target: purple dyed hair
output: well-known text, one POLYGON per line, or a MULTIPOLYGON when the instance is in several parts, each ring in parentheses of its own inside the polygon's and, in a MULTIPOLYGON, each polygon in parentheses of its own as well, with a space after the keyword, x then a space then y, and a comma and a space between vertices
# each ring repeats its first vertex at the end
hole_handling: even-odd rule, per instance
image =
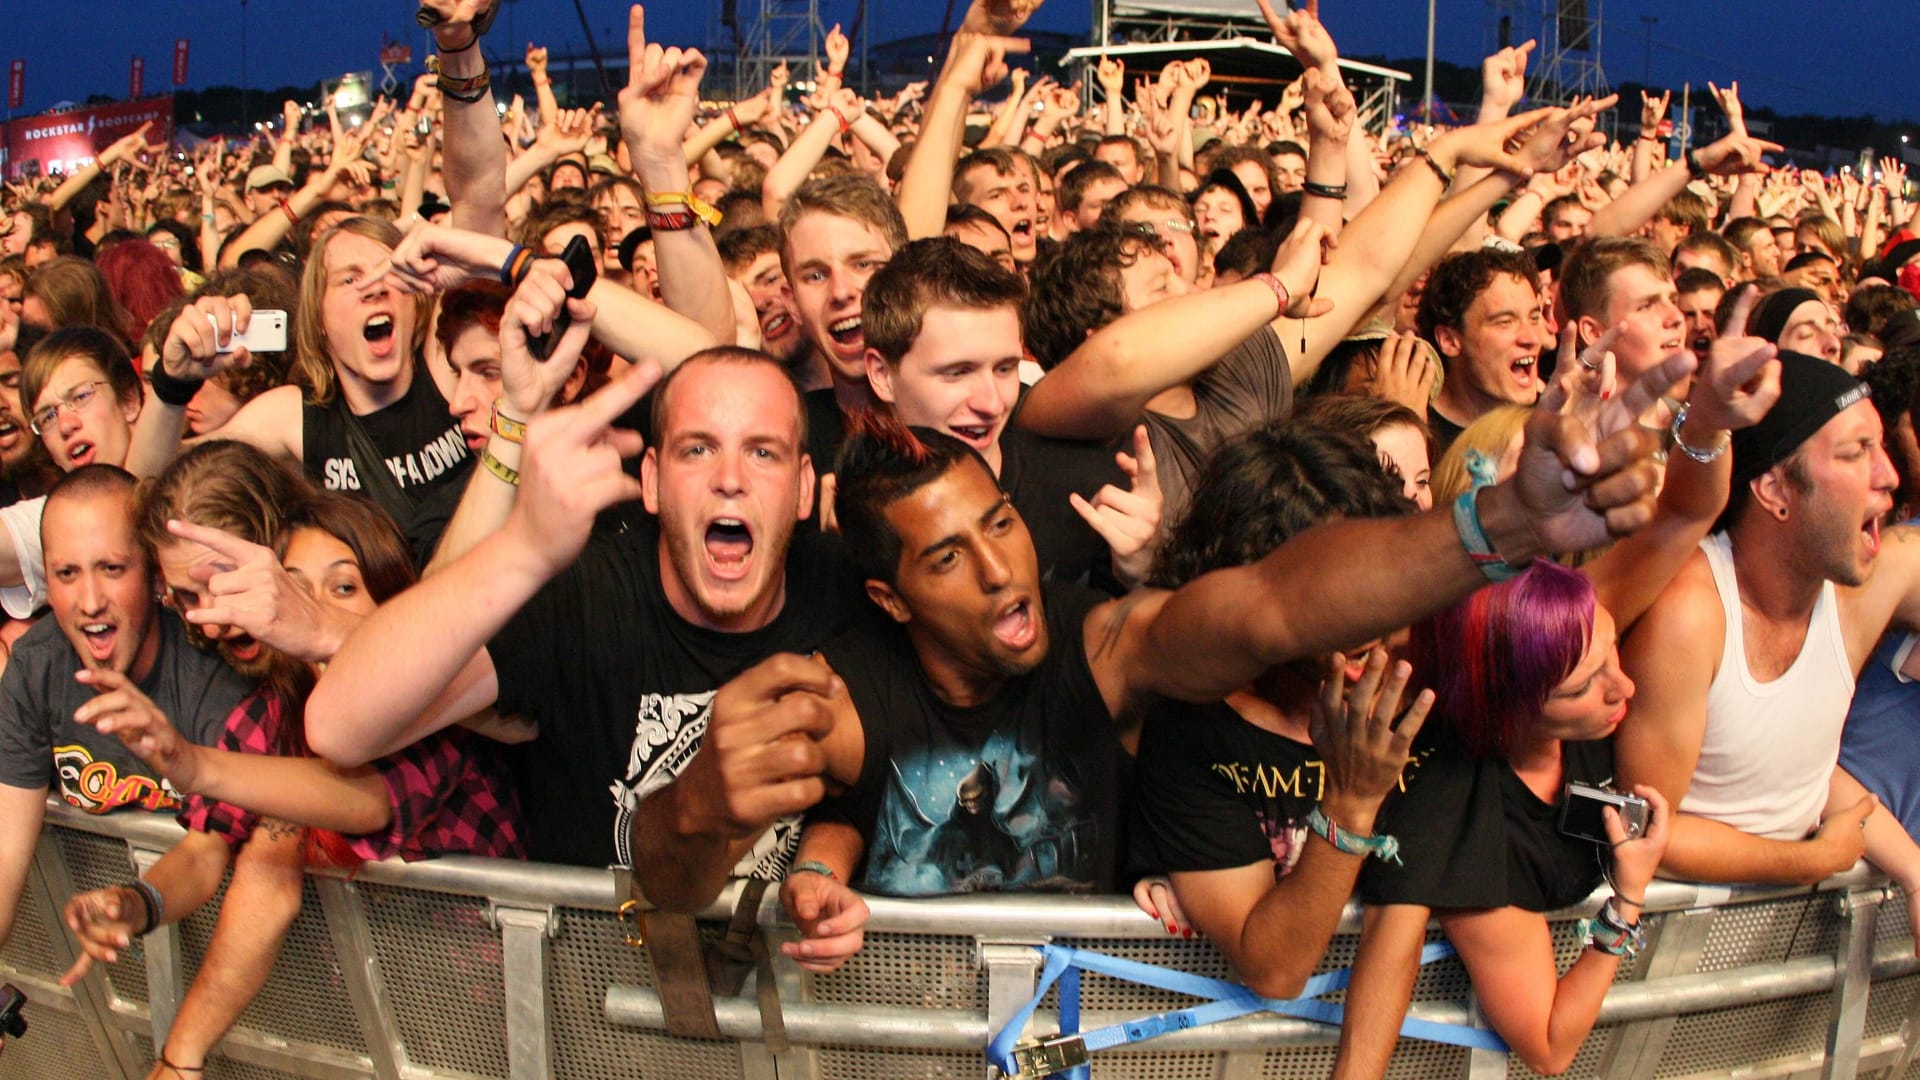
POLYGON ((1480 589, 1451 608, 1412 627, 1407 656, 1418 678, 1430 680, 1436 692, 1435 711, 1475 757, 1505 759, 1527 726, 1535 722, 1554 688, 1576 669, 1591 637, 1596 607, 1595 588, 1583 574, 1543 560, 1507 582, 1480 589))

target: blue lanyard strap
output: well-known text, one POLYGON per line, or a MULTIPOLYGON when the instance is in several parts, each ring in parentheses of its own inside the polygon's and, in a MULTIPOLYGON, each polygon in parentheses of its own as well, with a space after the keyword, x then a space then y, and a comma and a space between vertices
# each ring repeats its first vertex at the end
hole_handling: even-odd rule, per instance
MULTIPOLYGON (((988 1060, 1007 1076, 1037 1077, 1063 1073, 1071 1080, 1088 1080, 1090 1053, 1261 1011, 1268 1011, 1337 1027, 1344 1018, 1343 1006, 1317 999, 1350 985, 1351 967, 1312 976, 1298 999, 1265 999, 1241 984, 1085 950, 1043 944, 1037 947, 1044 961, 1035 994, 993 1037, 987 1048, 988 1060), (1207 999, 1206 1003, 1080 1033, 1080 971, 1089 971, 1183 995, 1207 999), (1018 1040, 1048 990, 1059 985, 1060 1035, 1023 1042, 1018 1040)), ((1422 1040, 1502 1052, 1508 1047, 1489 1029, 1403 1018, 1399 1034, 1422 1040)), ((1445 942, 1424 946, 1419 961, 1423 965, 1455 955, 1445 942)))

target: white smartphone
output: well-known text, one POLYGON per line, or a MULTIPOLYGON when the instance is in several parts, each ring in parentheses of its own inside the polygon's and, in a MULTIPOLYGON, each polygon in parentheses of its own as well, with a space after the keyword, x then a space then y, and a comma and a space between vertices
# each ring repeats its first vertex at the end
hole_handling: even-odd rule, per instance
MULTIPOLYGON (((287 348, 287 314, 284 310, 262 309, 253 311, 246 332, 231 335, 228 341, 217 345, 217 353, 228 353, 243 345, 250 352, 284 352, 287 348)), ((213 315, 208 315, 209 322, 213 325, 213 315)))

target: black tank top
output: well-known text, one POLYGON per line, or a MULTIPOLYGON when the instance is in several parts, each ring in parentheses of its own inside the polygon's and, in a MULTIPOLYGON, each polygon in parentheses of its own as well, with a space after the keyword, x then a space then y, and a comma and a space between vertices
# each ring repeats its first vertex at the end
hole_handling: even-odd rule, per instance
MULTIPOLYGON (((412 515, 398 521, 419 561, 423 564, 455 507, 473 462, 457 422, 451 417, 445 401, 424 364, 416 363, 409 390, 393 404, 358 418, 400 489, 415 502, 412 515)), ((302 403, 303 466, 308 476, 330 490, 346 490, 372 496, 360 476, 349 446, 347 404, 339 393, 325 406, 302 403)))

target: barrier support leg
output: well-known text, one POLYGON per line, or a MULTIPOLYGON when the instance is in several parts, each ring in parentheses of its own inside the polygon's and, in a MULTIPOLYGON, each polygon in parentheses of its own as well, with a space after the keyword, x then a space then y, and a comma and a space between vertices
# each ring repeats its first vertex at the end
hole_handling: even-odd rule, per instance
POLYGON ((509 1073, 512 1080, 538 1080, 552 1075, 551 1027, 547 1010, 547 943, 560 932, 560 916, 554 908, 528 909, 494 905, 489 908, 489 916, 502 935, 503 980, 509 1073))
POLYGON ((400 1080, 405 1064, 404 1046, 398 1029, 386 1008, 386 996, 374 948, 355 886, 351 882, 325 876, 313 877, 351 1006, 362 1029, 375 1075, 380 1080, 400 1080))
POLYGON ((1832 1015, 1822 1073, 1823 1080, 1853 1080, 1857 1073, 1868 1004, 1875 933, 1879 906, 1887 896, 1884 887, 1876 886, 1849 890, 1836 901, 1841 921, 1838 949, 1836 978, 1832 995, 1832 1015))
MULTIPOLYGON (((1713 909, 1695 909, 1658 915, 1658 925, 1650 935, 1649 954, 1639 978, 1644 981, 1689 974, 1696 971, 1715 917, 1713 909)), ((1652 1080, 1678 1022, 1674 1016, 1625 1024, 1611 1033, 1598 1067, 1598 1075, 1621 1080, 1652 1080)))

